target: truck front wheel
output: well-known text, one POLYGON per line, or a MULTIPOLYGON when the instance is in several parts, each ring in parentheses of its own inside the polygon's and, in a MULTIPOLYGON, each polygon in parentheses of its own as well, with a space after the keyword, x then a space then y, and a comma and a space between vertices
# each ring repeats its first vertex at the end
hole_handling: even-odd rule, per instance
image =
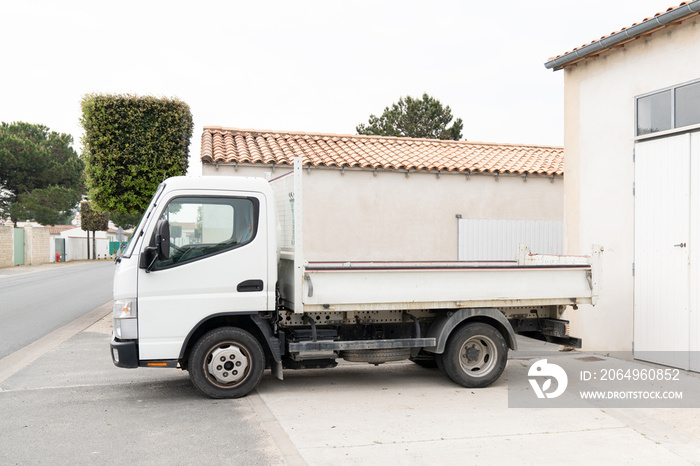
POLYGON ((190 377, 195 387, 204 394, 212 398, 238 398, 246 395, 256 387, 262 376, 265 365, 265 357, 262 347, 255 337, 245 330, 232 327, 223 327, 209 332, 199 339, 193 348, 190 359, 189 368, 190 377))
POLYGON ((437 356, 438 366, 448 377, 461 386, 469 388, 479 388, 488 386, 497 380, 505 368, 507 361, 507 346, 504 338, 500 332, 492 326, 484 323, 471 323, 455 330, 448 340, 443 354, 437 356))

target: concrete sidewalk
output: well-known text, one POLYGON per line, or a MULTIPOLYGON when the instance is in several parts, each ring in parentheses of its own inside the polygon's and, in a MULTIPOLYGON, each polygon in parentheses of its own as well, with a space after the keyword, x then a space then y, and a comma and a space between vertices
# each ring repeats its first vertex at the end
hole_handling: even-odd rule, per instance
POLYGON ((112 365, 108 348, 111 324, 105 308, 92 313, 95 324, 80 323, 51 341, 53 346, 42 353, 40 341, 34 349, 37 354, 23 362, 0 360, 0 433, 0 463, 39 463, 49 458, 55 463, 176 464, 210 463, 235 464, 508 464, 700 464, 700 426, 697 409, 509 409, 507 373, 491 387, 478 390, 461 388, 448 380, 436 369, 425 369, 407 361, 377 366, 344 363, 331 370, 286 371, 282 382, 266 373, 256 392, 241 400, 210 400, 201 396, 191 385, 187 373, 174 369, 118 369, 112 365))

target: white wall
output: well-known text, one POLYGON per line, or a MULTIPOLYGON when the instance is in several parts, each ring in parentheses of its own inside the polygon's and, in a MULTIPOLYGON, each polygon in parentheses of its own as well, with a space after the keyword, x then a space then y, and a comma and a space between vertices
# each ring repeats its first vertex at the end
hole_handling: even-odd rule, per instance
MULTIPOLYGON (((504 176, 478 175, 450 174, 410 173, 408 177, 402 172, 354 170, 314 169, 309 172, 305 168, 303 181, 304 191, 304 247, 307 260, 325 261, 402 260, 411 261, 458 260, 458 214, 465 218, 502 219, 563 220, 563 183, 561 178, 529 176, 526 182, 522 176, 504 176)), ((236 172, 232 166, 220 164, 218 170, 212 164, 204 164, 203 175, 249 175, 265 176, 265 168, 241 167, 236 172)), ((273 177, 288 171, 277 168, 273 177)))
POLYGON ((634 173, 633 156, 635 124, 634 112, 635 96, 700 78, 700 32, 698 20, 693 17, 678 26, 667 28, 564 70, 565 76, 565 212, 567 251, 571 254, 589 254, 591 244, 598 243, 605 247, 603 258, 603 292, 597 307, 583 306, 577 311, 567 311, 566 317, 572 320, 571 334, 583 338, 584 349, 607 351, 632 349, 633 333, 633 285, 632 266, 634 259, 634 202, 633 191, 634 173))
MULTIPOLYGON (((66 239, 66 261, 80 260, 84 260, 88 259, 87 254, 87 233, 80 228, 77 228, 65 231, 60 234, 61 237, 66 239)), ((105 231, 98 231, 96 234, 96 255, 100 258, 109 257, 109 243, 110 239, 105 231)), ((91 231, 90 236, 90 259, 92 258, 93 252, 93 242, 92 238, 93 234, 91 231)), ((52 237, 50 241, 55 241, 52 237)))

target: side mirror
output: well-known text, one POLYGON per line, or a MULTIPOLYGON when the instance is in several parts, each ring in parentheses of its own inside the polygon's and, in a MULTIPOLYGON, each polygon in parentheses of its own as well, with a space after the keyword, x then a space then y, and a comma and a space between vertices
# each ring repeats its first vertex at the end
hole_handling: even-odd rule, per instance
POLYGON ((162 219, 157 222, 156 229, 156 248, 157 256, 159 260, 165 260, 169 259, 170 251, 170 230, 169 223, 167 219, 162 219))
POLYGON ((155 244, 147 247, 140 255, 139 268, 145 269, 148 274, 154 267, 157 259, 162 261, 169 259, 170 253, 170 232, 169 223, 167 219, 162 219, 157 222, 155 232, 155 244))

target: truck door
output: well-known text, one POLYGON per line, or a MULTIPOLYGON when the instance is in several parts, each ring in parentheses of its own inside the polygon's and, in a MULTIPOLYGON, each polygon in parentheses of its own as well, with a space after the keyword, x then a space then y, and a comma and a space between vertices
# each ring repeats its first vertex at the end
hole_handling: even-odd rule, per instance
MULTIPOLYGON (((267 233, 266 217, 259 213, 265 211, 265 197, 254 193, 235 195, 221 193, 201 196, 179 196, 172 194, 164 200, 158 219, 168 220, 170 235, 170 254, 168 259, 161 260, 154 257, 148 268, 141 266, 138 273, 138 302, 139 360, 177 359, 186 337, 200 322, 212 315, 232 313, 250 313, 267 309, 267 233)), ((146 243, 155 244, 155 219, 146 238, 146 243)))

